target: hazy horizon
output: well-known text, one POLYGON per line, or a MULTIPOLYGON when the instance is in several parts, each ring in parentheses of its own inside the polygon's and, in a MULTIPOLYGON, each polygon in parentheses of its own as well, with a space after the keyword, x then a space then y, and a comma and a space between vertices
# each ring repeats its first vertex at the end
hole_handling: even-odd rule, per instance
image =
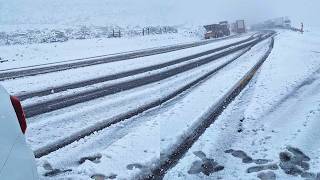
POLYGON ((145 0, 65 0, 13 0, 9 1, 5 0, 0 0, 0 25, 38 24, 69 24, 73 25, 86 23, 94 25, 106 24, 133 25, 167 25, 187 24, 200 25, 217 22, 223 20, 233 21, 237 19, 244 19, 250 24, 252 24, 276 17, 287 16, 293 21, 293 25, 298 26, 300 22, 304 22, 306 26, 320 26, 320 21, 316 20, 318 8, 320 6, 320 2, 316 0, 302 1, 296 1, 284 0, 280 1, 274 0, 263 1, 249 0, 226 0, 222 1, 214 0, 199 0, 195 1, 171 0, 159 0, 155 1, 145 0))

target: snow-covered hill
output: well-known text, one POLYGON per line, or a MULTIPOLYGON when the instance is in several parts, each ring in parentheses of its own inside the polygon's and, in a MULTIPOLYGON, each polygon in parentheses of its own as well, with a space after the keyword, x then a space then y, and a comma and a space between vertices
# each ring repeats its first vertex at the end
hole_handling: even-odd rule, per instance
POLYGON ((146 0, 55 0, 0 0, 0 45, 25 44, 49 42, 65 41, 69 39, 80 39, 103 38, 109 37, 115 31, 121 31, 121 36, 130 36, 142 35, 142 32, 145 27, 152 27, 147 31, 151 34, 159 34, 176 32, 178 27, 180 33, 195 36, 203 34, 203 29, 200 22, 193 26, 192 22, 186 26, 185 21, 181 20, 181 9, 176 6, 182 3, 180 2, 154 0, 152 1, 146 0))

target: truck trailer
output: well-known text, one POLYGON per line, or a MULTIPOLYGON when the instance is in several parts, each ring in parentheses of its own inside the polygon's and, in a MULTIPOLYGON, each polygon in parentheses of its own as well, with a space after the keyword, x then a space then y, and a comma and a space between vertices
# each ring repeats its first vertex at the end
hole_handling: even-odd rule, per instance
POLYGON ((205 25, 204 28, 206 29, 205 38, 205 39, 216 38, 222 37, 225 36, 229 36, 230 34, 229 25, 227 21, 223 21, 218 24, 205 25))
POLYGON ((243 20, 237 20, 235 24, 235 32, 238 33, 245 33, 246 31, 245 21, 243 20))

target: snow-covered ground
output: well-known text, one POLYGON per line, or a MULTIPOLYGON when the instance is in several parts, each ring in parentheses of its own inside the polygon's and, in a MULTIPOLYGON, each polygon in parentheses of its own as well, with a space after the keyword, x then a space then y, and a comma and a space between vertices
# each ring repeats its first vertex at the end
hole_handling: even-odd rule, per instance
MULTIPOLYGON (((249 84, 224 111, 191 148, 175 167, 169 170, 164 179, 255 179, 260 178, 295 179, 308 178, 315 179, 320 171, 320 145, 317 141, 320 137, 319 129, 320 107, 320 30, 311 29, 302 34, 290 31, 278 30, 273 51, 249 84), (207 168, 208 163, 214 169, 207 168)), ((266 40, 253 48, 237 60, 211 77, 169 102, 139 115, 104 129, 37 160, 39 172, 43 179, 50 178, 42 175, 49 172, 54 174, 53 179, 86 179, 102 176, 112 179, 133 178, 142 171, 146 171, 159 161, 160 156, 171 152, 176 145, 199 123, 204 115, 257 61, 265 52, 270 41, 266 40)), ((164 97, 224 63, 239 53, 238 52, 205 65, 157 82, 41 115, 28 119, 29 129, 26 135, 28 142, 34 150, 65 138, 86 128, 103 121, 108 121, 117 116, 164 97)), ((87 57, 195 41, 198 40, 175 34, 170 35, 150 36, 121 39, 108 39, 74 40, 62 43, 4 46, 0 48, 2 57, 6 57, 9 61, 1 63, 1 69, 15 68, 87 57)), ((244 36, 173 52, 117 62, 16 79, 0 82, 12 93, 16 94, 38 90, 108 75, 157 64, 194 54, 247 38, 250 34, 244 36)), ((52 95, 50 98, 73 93, 164 71, 185 64, 184 62, 172 66, 105 83, 98 84, 52 95)), ((22 102, 26 105, 41 101, 39 97, 22 102)), ((199 60, 195 59, 188 62, 199 60)))
POLYGON ((275 46, 271 54, 251 83, 236 99, 201 137, 178 164, 166 174, 165 179, 255 179, 264 177, 282 179, 319 178, 320 161, 319 157, 320 151, 320 143, 316 140, 320 138, 319 128, 320 106, 319 82, 320 55, 319 51, 320 47, 320 31, 312 31, 302 34, 281 30, 275 40, 275 46), (201 172, 201 166, 204 160, 213 159, 220 165, 224 166, 223 171, 209 173, 208 177, 201 172), (198 154, 206 154, 204 158, 198 154), (267 164, 259 166, 262 162, 267 164))
MULTIPOLYGON (((121 133, 125 132, 128 134, 122 134, 116 133, 112 135, 109 143, 104 143, 95 150, 88 148, 88 144, 95 144, 112 132, 114 133, 121 125, 116 125, 95 134, 87 138, 85 143, 81 141, 71 145, 50 155, 40 159, 39 164, 50 163, 54 168, 63 169, 71 168, 72 172, 61 176, 84 178, 97 174, 103 174, 107 176, 115 175, 119 178, 131 178, 142 170, 147 169, 155 162, 159 160, 159 155, 172 146, 178 141, 180 136, 186 133, 189 126, 197 123, 198 118, 210 108, 213 101, 217 101, 224 93, 230 89, 237 80, 251 67, 256 63, 260 56, 264 54, 263 49, 267 49, 268 40, 254 48, 245 56, 239 59, 228 68, 223 70, 195 89, 178 99, 134 118, 129 119, 123 123, 121 133), (83 157, 93 156, 98 154, 101 156, 98 164, 88 160, 79 165, 76 163, 83 157), (217 86, 212 86, 212 84, 217 84, 226 79, 231 79, 228 83, 217 86), (197 108, 191 111, 189 110, 196 104, 197 108), (204 101, 210 95, 211 101, 204 101), (188 120, 188 123, 182 121, 184 120, 188 120)), ((156 90, 148 90, 149 86, 141 87, 145 90, 136 89, 130 93, 141 92, 149 101, 156 97, 160 97, 186 83, 211 70, 227 60, 229 60, 236 55, 231 55, 197 69, 176 76, 172 79, 181 79, 182 81, 176 81, 168 80, 150 85, 150 88, 156 88, 156 90), (158 89, 157 87, 159 83, 164 88, 158 89)), ((37 123, 44 117, 35 118, 31 124, 31 131, 28 141, 36 147, 40 144, 48 143, 48 139, 58 139, 61 132, 57 131, 54 136, 52 133, 42 136, 46 132, 53 132, 50 128, 58 130, 60 125, 65 132, 74 129, 79 129, 74 127, 68 128, 67 118, 72 122, 71 115, 62 121, 61 126, 56 116, 53 116, 52 120, 37 123), (45 131, 38 136, 36 132, 45 131), (48 123, 52 124, 47 127, 48 123)), ((115 116, 119 110, 124 108, 129 109, 147 101, 142 97, 135 98, 126 92, 122 92, 119 96, 130 101, 124 103, 116 102, 112 105, 102 105, 102 103, 92 102, 92 103, 101 105, 101 108, 105 107, 109 107, 109 111, 104 113, 89 113, 92 114, 101 114, 102 118, 115 116), (133 97, 131 99, 124 97, 129 95, 133 97)), ((89 117, 83 116, 84 121, 78 118, 79 113, 72 110, 65 110, 76 113, 75 120, 84 128, 85 122, 90 119, 87 123, 101 119, 101 116, 89 117)), ((116 99, 116 96, 106 98, 116 99)), ((40 172, 46 172, 40 167, 40 172)), ((73 109, 79 109, 79 107, 73 107, 73 109)), ((55 112, 58 114, 64 114, 60 112, 55 112)), ((89 114, 85 112, 80 113, 89 114)))
POLYGON ((83 58, 88 58, 90 57, 107 55, 117 53, 157 47, 197 41, 201 39, 190 36, 189 37, 181 34, 164 34, 162 35, 125 38, 101 38, 95 39, 75 40, 71 40, 64 42, 22 45, 0 46, 1 57, 4 62, 0 64, 0 70, 36 65, 48 63, 58 62, 83 58))
MULTIPOLYGON (((244 89, 176 164, 164 176, 165 180, 186 180, 209 179, 241 180, 256 179, 266 180, 283 179, 294 179, 320 180, 320 28, 310 28, 305 20, 305 34, 284 30, 277 30, 274 47, 270 55, 250 82, 244 89)), ((246 19, 249 15, 258 20, 260 16, 252 16, 249 2, 220 2, 219 7, 225 4, 225 8, 216 8, 214 15, 204 16, 201 12, 211 13, 212 7, 203 2, 130 0, 0 0, 0 73, 20 69, 91 60, 97 58, 113 56, 129 52, 195 42, 203 39, 203 25, 236 18, 246 19), (145 27, 171 27, 175 33, 140 36, 135 36, 145 27), (125 35, 121 38, 107 38, 114 29, 123 30, 125 35), (65 42, 45 43, 47 39, 59 37, 65 42)), ((161 105, 100 130, 36 160, 41 179, 96 179, 134 179, 158 165, 160 159, 170 153, 183 141, 185 136, 192 135, 194 129, 212 109, 267 51, 270 38, 257 45, 230 64, 194 86, 161 105)), ((28 127, 26 140, 32 150, 37 150, 70 137, 102 123, 109 122, 154 102, 158 102, 235 57, 243 51, 238 51, 198 67, 152 83, 32 117, 27 119, 28 127)), ((172 52, 44 74, 7 80, 0 82, 11 94, 18 95, 65 85, 168 62, 248 38, 256 32, 251 32, 243 35, 204 45, 172 52)), ((25 107, 40 102, 81 92, 103 88, 116 83, 123 82, 163 72, 209 56, 208 55, 173 65, 113 80, 51 94, 44 97, 34 97, 21 102, 25 107)), ((254 10, 269 10, 265 3, 254 10)), ((288 2, 283 2, 288 9, 296 9, 287 5, 288 2)), ((314 9, 310 8, 310 15, 314 14, 314 9)))

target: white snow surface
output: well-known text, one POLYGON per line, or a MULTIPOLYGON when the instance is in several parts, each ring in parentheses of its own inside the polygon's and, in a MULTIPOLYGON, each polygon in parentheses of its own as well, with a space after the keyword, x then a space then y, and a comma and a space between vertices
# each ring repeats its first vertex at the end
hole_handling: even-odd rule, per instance
MULTIPOLYGON (((105 149, 98 148, 100 151, 93 151, 83 147, 82 142, 72 144, 59 152, 55 152, 47 157, 41 158, 40 164, 47 161, 57 168, 62 168, 74 165, 70 160, 75 158, 66 158, 67 154, 72 157, 77 156, 76 160, 88 153, 91 154, 102 154, 101 163, 92 163, 90 160, 72 170, 74 171, 62 176, 82 178, 96 174, 103 174, 107 176, 114 174, 120 179, 133 178, 140 170, 149 169, 159 158, 160 152, 178 142, 181 136, 185 133, 187 128, 197 123, 202 114, 206 112, 216 101, 220 99, 222 94, 226 93, 234 84, 238 80, 258 61, 260 56, 265 53, 269 40, 253 48, 249 53, 219 72, 208 80, 203 82, 197 87, 175 100, 167 103, 144 114, 128 120, 128 123, 122 123, 124 129, 130 128, 127 135, 123 135, 112 143, 109 143, 105 149), (135 164, 142 165, 142 168, 135 168, 131 170, 126 167, 131 164, 135 164), (129 122, 135 123, 139 121, 141 125, 138 127, 130 125, 129 122), (224 84, 218 83, 227 79, 231 80, 224 84), (204 101, 204 99, 212 99, 212 101, 204 101), (165 138, 170 135, 173 138, 165 138), (155 150, 155 147, 160 149, 155 150)), ((105 133, 109 134, 114 128, 118 128, 118 124, 108 130, 104 130, 94 135, 95 136, 106 137, 105 133)), ((188 82, 197 77, 189 72, 186 72, 187 75, 184 81, 188 82)), ((36 132, 39 128, 35 120, 32 127, 36 132)), ((170 84, 166 87, 171 90, 178 88, 170 84)), ((212 67, 205 65, 208 70, 213 69, 216 63, 212 63, 212 67)), ((148 99, 152 98, 154 92, 152 91, 147 95, 148 99)), ((92 143, 92 137, 87 137, 86 142, 92 143)), ((29 136, 32 141, 38 139, 37 136, 29 136)), ((218 60, 224 62, 232 56, 218 60)), ((167 90, 163 89, 160 91, 163 93, 167 90)), ((179 84, 183 85, 182 80, 179 84)), ((38 171, 42 172, 41 167, 38 171)), ((48 137, 44 139, 52 139, 48 137)))
MULTIPOLYGON (((89 161, 78 167, 76 167, 70 175, 66 174, 62 176, 84 178, 95 174, 99 174, 103 173, 107 175, 116 173, 119 177, 124 177, 133 176, 141 171, 137 169, 129 172, 126 166, 134 163, 145 164, 151 161, 159 158, 160 150, 159 134, 160 130, 159 121, 155 118, 150 119, 142 114, 136 118, 132 118, 106 129, 96 133, 78 142, 72 144, 60 150, 40 159, 38 163, 48 162, 56 168, 62 168, 73 167, 76 162, 82 157, 97 154, 102 154, 101 163, 95 164, 89 161), (108 137, 108 142, 103 141, 104 137, 108 137), (126 157, 117 155, 126 153, 126 157), (91 144, 95 147, 93 150, 89 144, 91 144), (100 147, 95 144, 100 142, 100 147)), ((48 117, 45 121, 42 115, 31 119, 27 139, 34 149, 38 148, 45 145, 50 142, 64 138, 60 133, 70 134, 79 131, 95 122, 111 119, 116 116, 121 112, 125 112, 154 100, 158 99, 188 83, 229 60, 237 54, 228 56, 204 66, 178 75, 178 76, 136 89, 103 98, 55 112, 44 115, 48 117), (105 101, 105 98, 113 100, 105 101), (100 104, 94 106, 91 104, 100 104)), ((39 172, 43 172, 40 166, 39 172)))
POLYGON ((320 167, 320 143, 316 140, 320 138, 319 128, 320 106, 319 80, 320 76, 320 54, 318 51, 320 47, 319 31, 311 31, 303 34, 287 31, 279 31, 279 35, 275 39, 275 45, 273 51, 268 59, 246 89, 231 103, 220 117, 207 130, 180 161, 177 165, 166 174, 165 179, 226 179, 235 180, 258 179, 259 173, 269 171, 273 171, 277 179, 302 179, 301 175, 295 176, 286 174, 279 165, 280 160, 279 155, 280 152, 288 152, 288 147, 292 147, 297 148, 312 159, 306 162, 310 164, 310 170, 305 171, 309 173, 313 173, 314 178, 319 171, 320 167), (207 176, 202 173, 192 174, 188 173, 193 162, 200 160, 193 152, 200 151, 206 154, 207 158, 213 159, 220 165, 224 165, 225 169, 207 176), (254 163, 244 164, 241 159, 231 156, 233 155, 223 152, 230 149, 244 151, 246 154, 254 159, 266 159, 270 161, 268 164, 277 164, 279 169, 275 170, 266 170, 259 172, 247 173, 247 169, 258 165, 254 163))
MULTIPOLYGON (((270 161, 266 164, 280 164, 279 153, 287 151, 288 146, 297 148, 310 157, 310 169, 305 172, 320 173, 320 143, 316 140, 320 138, 319 128, 320 108, 320 30, 309 30, 302 34, 290 31, 278 30, 273 51, 248 85, 189 150, 176 166, 169 170, 164 179, 219 179, 236 180, 257 179, 260 173, 270 171, 275 173, 277 179, 301 179, 301 176, 288 175, 281 169, 247 173, 247 169, 258 164, 246 163, 224 151, 231 149, 243 151, 254 159, 265 159, 270 161), (189 174, 192 163, 201 160, 193 153, 200 150, 209 158, 224 166, 223 170, 206 176, 202 173, 189 174)), ((261 56, 266 49, 266 40, 232 64, 207 80, 170 102, 130 119, 107 128, 46 156, 37 160, 40 175, 45 174, 44 164, 49 163, 54 167, 62 170, 70 168, 72 172, 65 172, 50 179, 89 179, 91 175, 102 174, 107 177, 117 175, 115 179, 132 178, 143 170, 151 168, 159 158, 160 153, 168 153, 179 143, 184 134, 188 134, 201 118, 261 56), (82 164, 77 163, 81 157, 97 155, 102 155, 98 161, 87 160, 82 164), (135 164, 132 170, 126 166, 131 164, 135 164)), ((98 122, 123 113, 153 100, 158 99, 198 77, 213 68, 226 61, 226 57, 220 60, 162 81, 56 111, 28 119, 29 129, 26 135, 28 143, 35 149, 60 139, 98 122)), ((158 46, 161 42, 166 45, 176 42, 194 41, 171 35, 162 36, 135 38, 118 40, 120 44, 106 51, 111 46, 110 42, 99 39, 37 45, 2 47, 5 56, 18 60, 0 64, 2 69, 19 67, 99 55, 122 51, 127 51, 158 46), (55 46, 60 49, 53 53, 49 51, 55 46), (72 49, 79 43, 81 47, 77 50, 72 49), (16 57, 15 51, 19 52, 16 57)), ((23 82, 29 91, 44 87, 39 84, 50 78, 54 79, 46 87, 81 80, 84 76, 77 78, 75 74, 88 72, 88 79, 113 73, 166 61, 214 47, 228 41, 221 42, 171 53, 105 65, 96 66, 1 82, 12 92, 19 93, 24 91, 16 85, 23 82), (100 73, 107 65, 110 69, 100 73), (57 81, 62 77, 66 77, 61 82, 57 81), (141 65, 138 60, 147 62, 141 65), (69 79, 68 73, 73 74, 69 79)), ((27 103, 38 100, 36 98, 27 103)), ((51 178, 42 176, 43 179, 51 178)))
MULTIPOLYGON (((148 103, 156 100, 180 88, 186 84, 200 77, 200 76, 226 62, 231 57, 227 57, 199 67, 158 82, 133 89, 128 91, 124 91, 119 93, 76 105, 66 108, 41 115, 29 119, 30 123, 29 128, 29 133, 27 133, 27 139, 34 149, 45 145, 60 139, 62 139, 66 136, 61 136, 61 132, 67 135, 78 132, 82 129, 99 122, 111 119, 121 114, 148 103)), ((236 55, 231 55, 232 57, 236 55)))

